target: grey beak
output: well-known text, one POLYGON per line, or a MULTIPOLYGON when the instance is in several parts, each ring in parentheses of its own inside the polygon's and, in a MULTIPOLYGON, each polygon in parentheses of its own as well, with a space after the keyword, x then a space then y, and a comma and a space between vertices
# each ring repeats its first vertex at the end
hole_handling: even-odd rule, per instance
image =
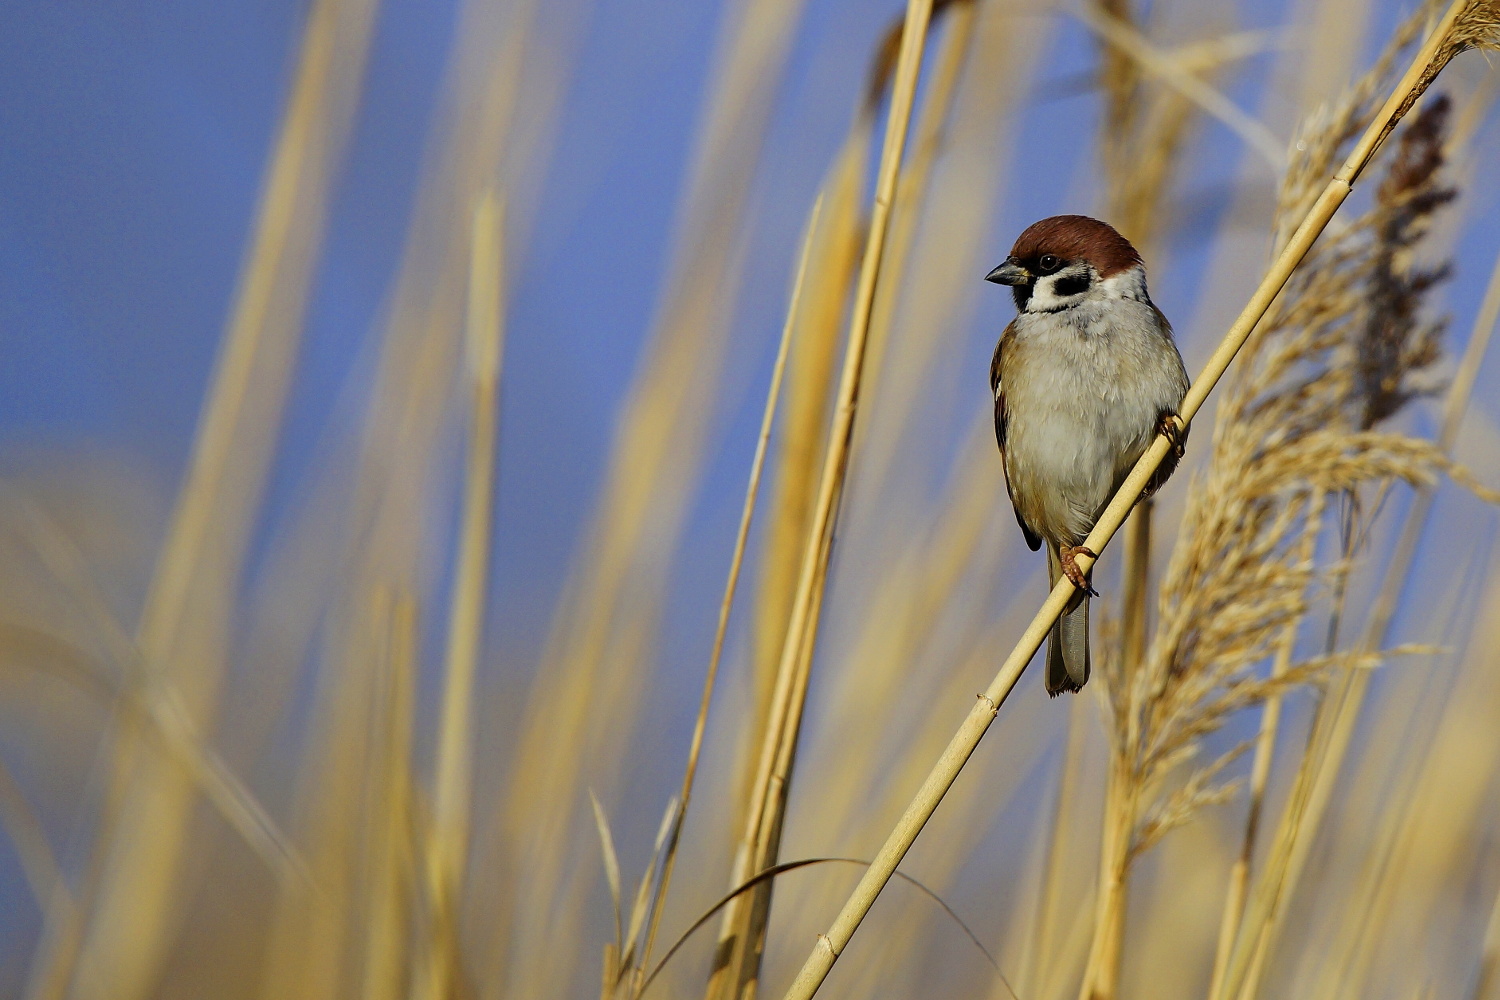
POLYGON ((1032 276, 1028 271, 1010 258, 995 268, 986 276, 985 280, 995 283, 1014 286, 1027 285, 1032 281, 1032 276))

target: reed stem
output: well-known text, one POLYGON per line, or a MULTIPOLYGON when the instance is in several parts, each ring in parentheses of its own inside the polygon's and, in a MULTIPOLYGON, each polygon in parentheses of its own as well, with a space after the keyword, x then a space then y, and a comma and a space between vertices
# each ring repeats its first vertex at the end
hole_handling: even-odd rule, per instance
MULTIPOLYGON (((803 662, 815 638, 809 626, 814 620, 831 541, 830 532, 848 461, 876 290, 933 0, 908 0, 865 251, 862 260, 834 418, 784 644, 751 799, 741 850, 749 849, 752 866, 758 869, 768 843, 779 839, 780 819, 772 815, 778 762, 787 762, 801 719, 806 683, 803 662)), ((742 935, 729 943, 734 953, 720 956, 709 985, 709 996, 731 997, 739 995, 739 983, 747 977, 742 964, 750 942, 742 935)))
POLYGON ((790 347, 797 324, 811 249, 822 211, 823 198, 820 194, 811 212, 804 233, 796 274, 764 407, 730 567, 720 607, 714 640, 692 735, 676 813, 667 843, 662 875, 658 883, 646 940, 639 962, 640 968, 647 969, 659 926, 664 902, 671 880, 681 832, 692 793, 712 698, 757 501, 760 481, 776 412, 790 347))
POLYGON ((469 409, 468 451, 458 553, 450 610, 431 840, 427 860, 428 891, 433 913, 433 938, 419 995, 438 1000, 450 995, 458 961, 458 916, 462 879, 467 864, 472 798, 474 681, 483 634, 484 602, 488 589, 491 527, 499 417, 499 385, 504 346, 504 210, 491 190, 483 193, 473 214, 466 326, 466 375, 469 409))

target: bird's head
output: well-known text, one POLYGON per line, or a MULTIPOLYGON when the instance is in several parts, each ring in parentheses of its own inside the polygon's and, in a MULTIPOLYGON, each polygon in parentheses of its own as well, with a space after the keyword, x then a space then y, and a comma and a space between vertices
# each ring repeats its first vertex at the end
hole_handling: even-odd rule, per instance
POLYGON ((1089 298, 1146 298, 1144 267, 1140 255, 1126 238, 1106 223, 1081 215, 1060 215, 1033 223, 1017 239, 1008 258, 986 276, 986 280, 1011 286, 1019 312, 1053 312, 1077 305, 1089 298))

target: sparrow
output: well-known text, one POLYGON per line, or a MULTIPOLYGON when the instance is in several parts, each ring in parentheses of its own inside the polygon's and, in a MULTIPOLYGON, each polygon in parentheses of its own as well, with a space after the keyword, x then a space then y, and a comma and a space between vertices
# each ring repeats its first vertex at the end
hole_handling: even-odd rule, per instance
POLYGON ((1182 456, 1186 437, 1176 418, 1189 383, 1169 322, 1149 297, 1143 260, 1128 240, 1108 224, 1084 215, 1061 215, 1036 222, 1019 235, 1008 258, 985 278, 1011 287, 1018 313, 999 338, 990 368, 995 427, 1009 496, 1030 550, 1047 544, 1050 585, 1065 575, 1078 590, 1049 634, 1045 686, 1050 696, 1080 690, 1090 677, 1088 598, 1097 595, 1075 560, 1079 555, 1098 556, 1082 545, 1106 505, 1157 434, 1167 435, 1173 447, 1142 495, 1150 496, 1166 481, 1182 456))

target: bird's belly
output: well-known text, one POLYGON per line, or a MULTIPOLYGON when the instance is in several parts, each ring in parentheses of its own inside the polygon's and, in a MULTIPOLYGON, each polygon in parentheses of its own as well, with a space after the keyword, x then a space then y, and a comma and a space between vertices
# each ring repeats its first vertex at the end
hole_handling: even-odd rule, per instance
POLYGON ((1006 445, 1006 469, 1014 499, 1028 525, 1057 544, 1080 544, 1117 488, 1152 439, 1162 409, 1175 409, 1175 403, 1156 399, 1159 394, 1140 391, 1140 386, 1122 386, 1118 380, 1079 379, 1075 370, 1054 372, 1037 371, 1030 390, 1008 396, 1009 422, 1006 445))

